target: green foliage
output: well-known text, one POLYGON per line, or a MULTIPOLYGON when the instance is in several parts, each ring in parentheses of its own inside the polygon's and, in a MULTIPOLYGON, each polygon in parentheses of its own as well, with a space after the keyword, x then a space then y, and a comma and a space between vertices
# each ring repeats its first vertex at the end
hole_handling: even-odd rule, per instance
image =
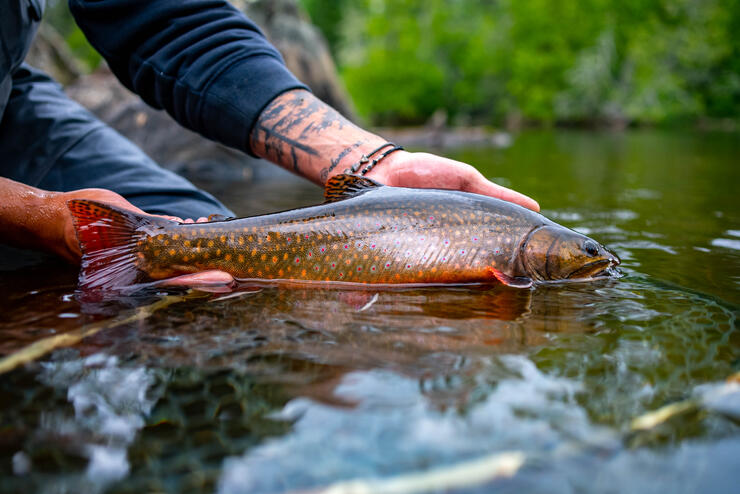
MULTIPOLYGON (((376 124, 424 123, 437 109, 444 109, 454 122, 499 124, 510 118, 545 123, 637 122, 657 124, 696 120, 703 117, 740 119, 740 0, 446 0, 299 0, 325 34, 359 112, 376 124)), ((63 36, 74 55, 91 70, 100 63, 100 56, 90 47, 69 13, 65 0, 48 0, 45 17, 63 36)))
POLYGON ((66 0, 48 0, 44 15, 44 22, 48 22, 64 39, 68 47, 77 60, 79 61, 90 71, 94 70, 101 62, 102 58, 88 42, 81 30, 77 27, 71 14, 68 9, 66 0))
POLYGON ((340 70, 360 112, 377 124, 420 123, 441 107, 457 122, 499 123, 511 117, 544 123, 613 121, 647 123, 666 123, 708 117, 740 118, 740 0, 477 0, 302 0, 313 18, 324 30, 339 60, 340 70))

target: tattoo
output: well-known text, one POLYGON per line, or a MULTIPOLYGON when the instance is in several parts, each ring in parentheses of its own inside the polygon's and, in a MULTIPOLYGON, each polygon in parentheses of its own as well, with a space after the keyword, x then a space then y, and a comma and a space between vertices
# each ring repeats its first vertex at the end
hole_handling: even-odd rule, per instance
POLYGON ((250 135, 250 145, 255 153, 299 174, 325 183, 328 176, 350 153, 371 140, 371 135, 355 126, 335 110, 304 90, 295 90, 283 94, 268 104, 259 117, 250 135), (355 142, 339 151, 332 159, 331 154, 336 153, 336 149, 346 142, 355 142))
POLYGON ((291 155, 293 163, 293 168, 296 173, 299 173, 298 162, 296 155, 295 149, 297 148, 293 147, 291 149, 291 155))
POLYGON ((331 165, 322 169, 320 173, 320 177, 321 181, 325 183, 328 177, 328 174, 335 169, 342 160, 345 157, 352 151, 360 146, 366 142, 364 140, 360 140, 342 150, 336 157, 331 160, 331 165))
POLYGON ((276 146, 274 140, 282 142, 291 146, 292 147, 297 148, 307 153, 315 156, 319 156, 319 152, 309 146, 283 135, 272 132, 269 128, 259 126, 257 130, 265 131, 266 136, 264 145, 266 149, 273 149, 282 156, 283 149, 279 146, 276 146))

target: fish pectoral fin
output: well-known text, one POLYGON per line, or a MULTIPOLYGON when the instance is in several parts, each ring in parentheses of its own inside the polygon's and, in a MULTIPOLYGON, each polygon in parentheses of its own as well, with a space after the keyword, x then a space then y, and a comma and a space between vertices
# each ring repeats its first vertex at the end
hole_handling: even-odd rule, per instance
POLYGON ((330 178, 325 185, 324 197, 326 202, 333 202, 349 198, 358 195, 374 188, 383 186, 384 185, 369 178, 348 174, 339 174, 330 178))
POLYGON ((504 285, 519 288, 530 288, 533 284, 533 280, 528 277, 516 277, 510 276, 494 268, 489 267, 491 274, 499 281, 504 285))

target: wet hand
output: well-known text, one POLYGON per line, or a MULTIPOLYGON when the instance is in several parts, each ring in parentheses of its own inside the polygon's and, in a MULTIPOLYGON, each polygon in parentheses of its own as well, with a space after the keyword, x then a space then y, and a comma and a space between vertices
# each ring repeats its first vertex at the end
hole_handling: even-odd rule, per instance
MULTIPOLYGON (((80 262, 81 254, 71 215, 66 205, 67 201, 74 199, 82 199, 93 200, 111 205, 143 215, 149 214, 129 202, 117 193, 109 190, 92 188, 60 193, 50 193, 50 200, 58 211, 62 218, 59 222, 62 232, 63 241, 54 243, 54 251, 66 259, 76 264, 80 262)), ((234 283, 234 278, 226 272, 214 270, 185 275, 167 280, 161 284, 165 286, 180 286, 195 287, 220 291, 230 291, 234 283)), ((157 216, 183 223, 207 222, 209 218, 201 217, 196 220, 188 218, 184 219, 174 216, 160 215, 148 215, 152 216, 157 216)))
POLYGON ((538 212, 540 208, 536 201, 518 192, 496 184, 488 180, 473 167, 468 164, 427 153, 413 153, 402 151, 398 151, 389 155, 375 166, 366 176, 387 185, 403 187, 438 188, 463 191, 486 195, 515 203, 538 212))
POLYGON ((66 204, 68 200, 79 199, 92 200, 108 204, 143 215, 156 216, 183 223, 207 222, 209 218, 203 217, 194 220, 189 218, 183 219, 179 217, 166 215, 150 215, 134 205, 117 193, 107 189, 90 188, 66 192, 48 192, 47 201, 50 207, 60 219, 57 220, 57 230, 62 231, 56 235, 62 238, 62 242, 54 242, 51 249, 66 259, 74 263, 79 263, 81 255, 72 217, 66 204))

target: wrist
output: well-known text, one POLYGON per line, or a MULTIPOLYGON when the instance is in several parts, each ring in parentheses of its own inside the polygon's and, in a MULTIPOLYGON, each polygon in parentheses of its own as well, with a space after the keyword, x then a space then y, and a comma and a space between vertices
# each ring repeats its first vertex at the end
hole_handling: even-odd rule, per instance
POLYGON ((367 171, 363 176, 385 184, 393 183, 393 178, 402 167, 404 163, 408 163, 409 157, 412 153, 401 148, 385 156, 367 171))
POLYGON ((325 172, 321 178, 323 183, 333 176, 341 174, 351 174, 365 176, 381 182, 384 182, 395 163, 404 161, 409 153, 400 146, 374 135, 370 139, 364 140, 346 148, 338 155, 340 159, 333 159, 329 167, 325 168, 325 172))

